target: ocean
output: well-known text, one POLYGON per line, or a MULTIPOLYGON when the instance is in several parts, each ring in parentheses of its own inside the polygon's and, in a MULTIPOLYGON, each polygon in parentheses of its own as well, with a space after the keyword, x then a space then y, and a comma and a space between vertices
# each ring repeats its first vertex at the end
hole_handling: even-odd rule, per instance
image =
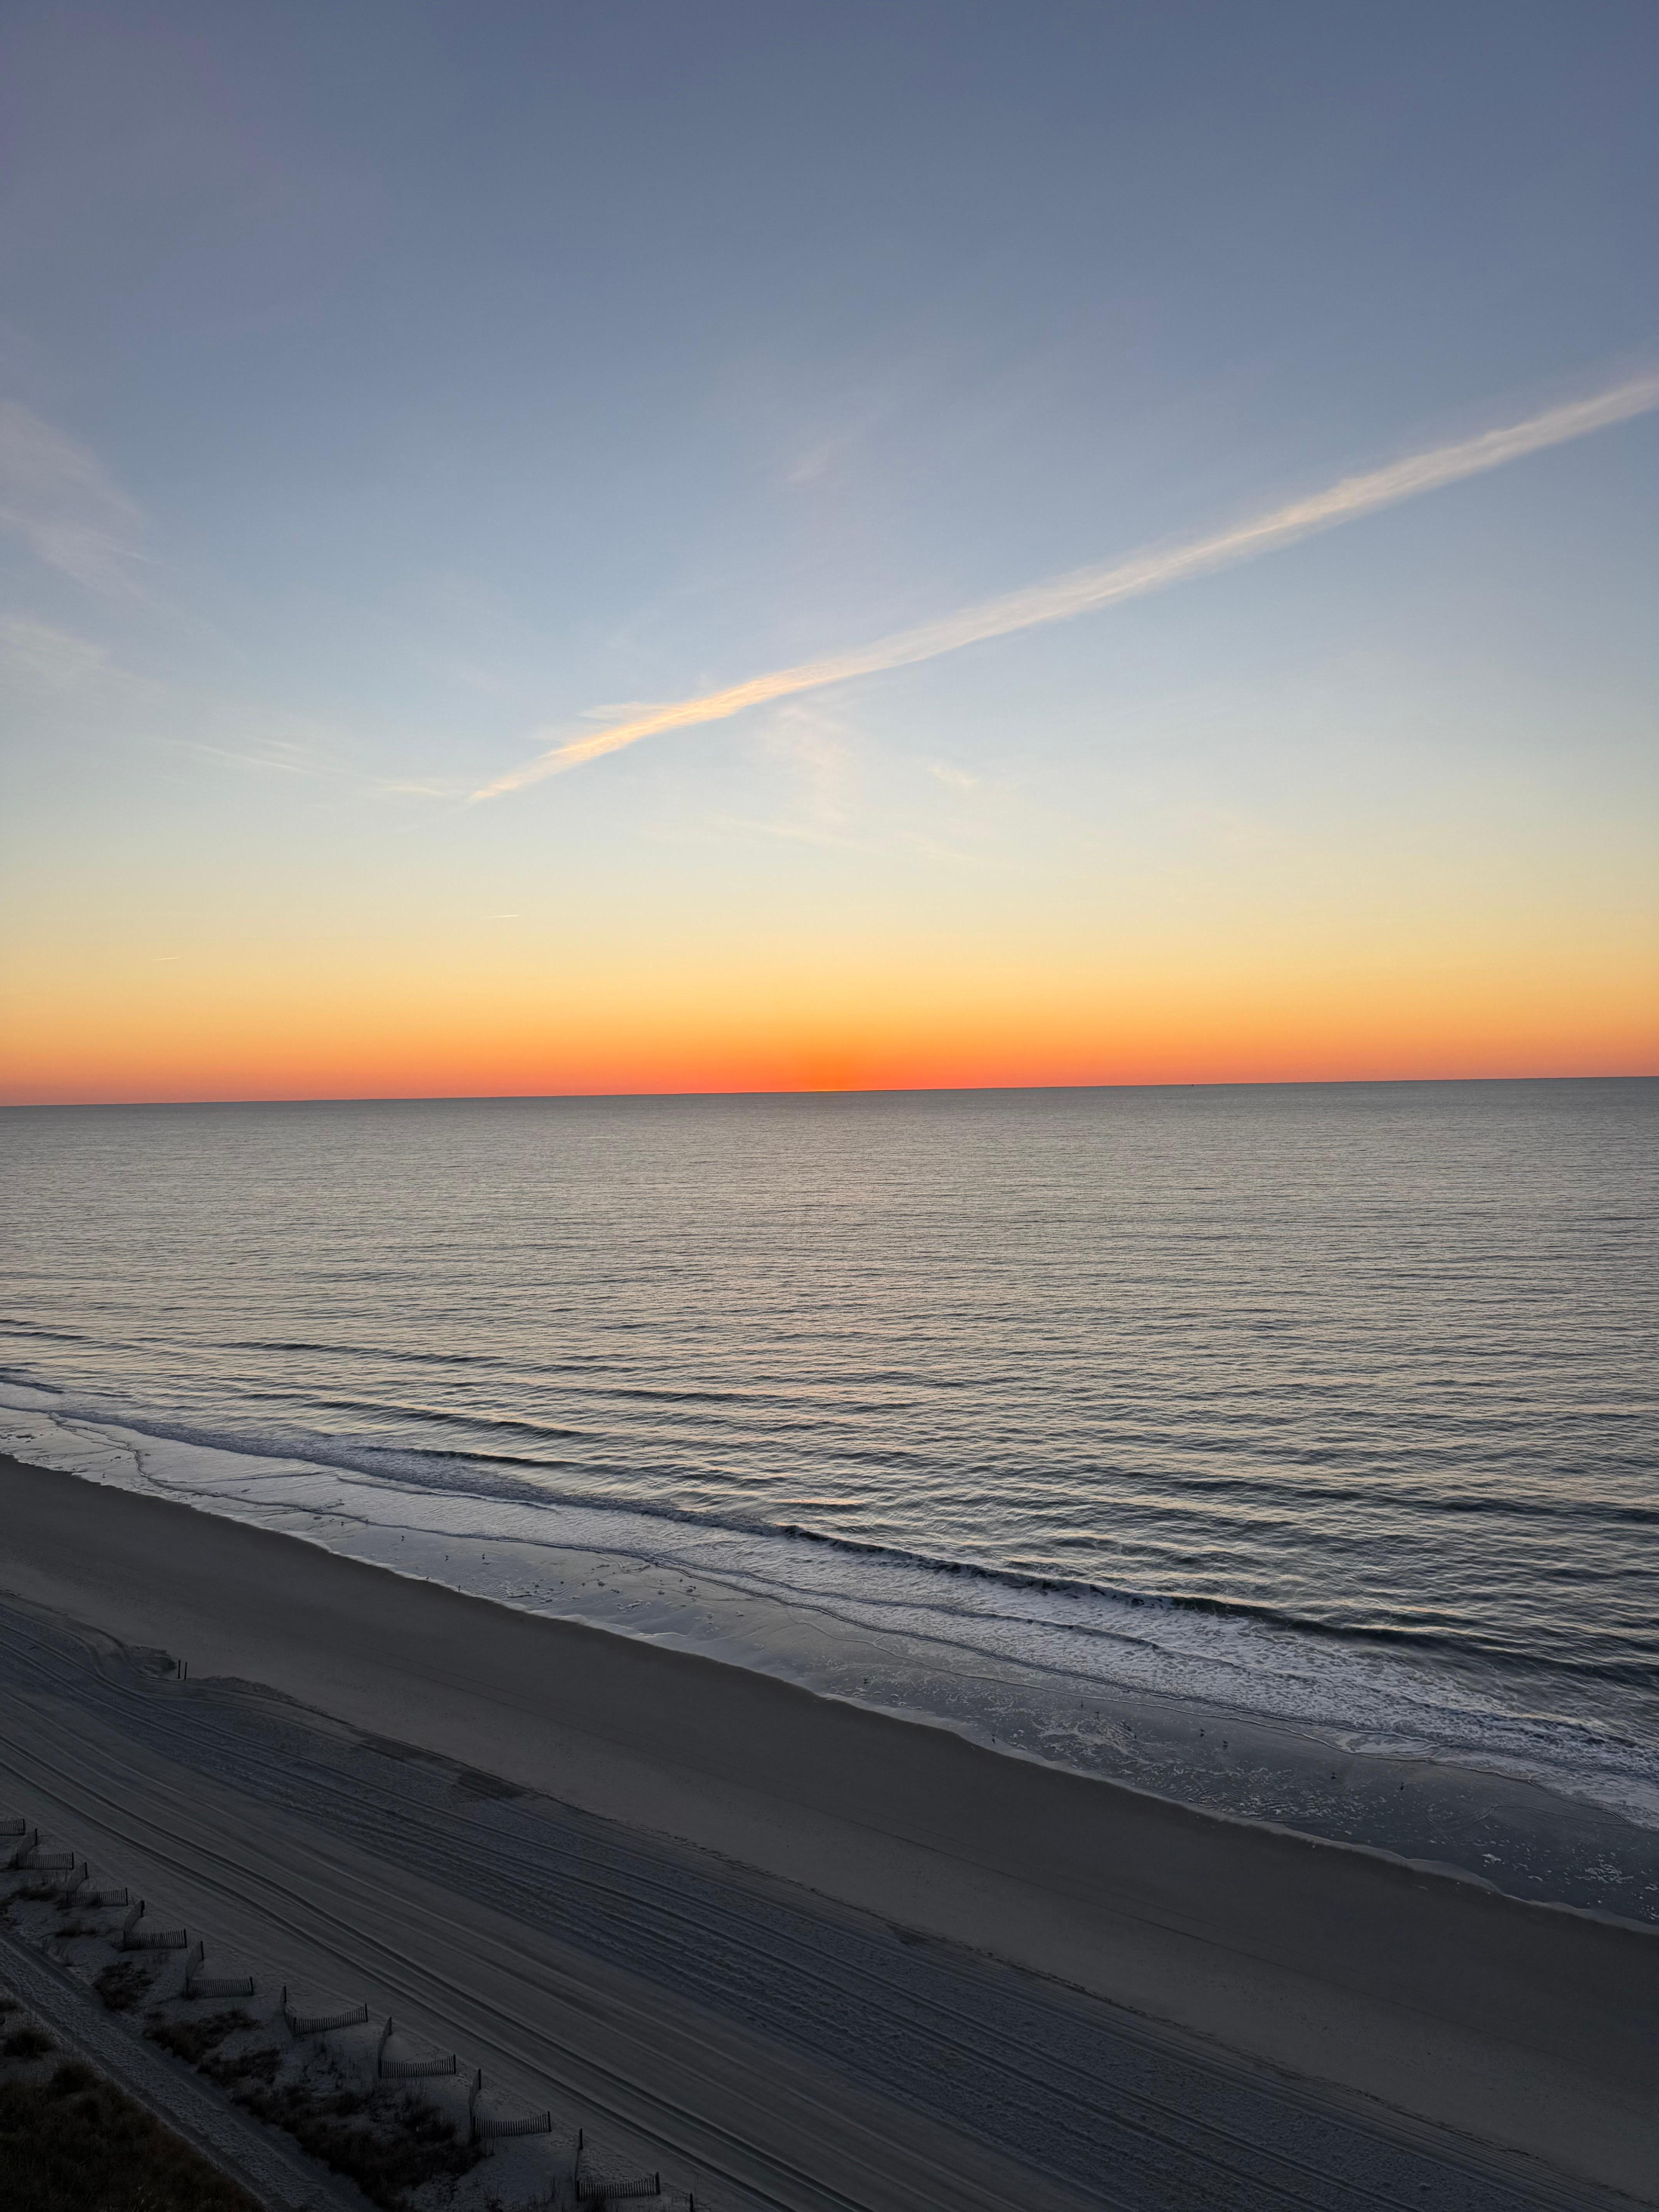
POLYGON ((501 1600, 701 1650, 1212 1810, 1452 1865, 1515 1893, 1659 1922, 1659 1393, 1657 1082, 1567 1080, 684 1098, 14 1109, 0 1115, 6 1223, 0 1271, 0 1446, 23 1459, 181 1499, 501 1600))

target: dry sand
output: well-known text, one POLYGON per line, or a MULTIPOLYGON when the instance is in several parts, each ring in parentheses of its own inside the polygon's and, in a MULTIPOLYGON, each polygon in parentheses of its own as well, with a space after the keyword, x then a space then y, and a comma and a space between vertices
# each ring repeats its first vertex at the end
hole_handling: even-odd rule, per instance
MULTIPOLYGON (((358 1729, 429 1750, 643 1832, 678 1838, 852 1908, 1060 1979, 1151 2020, 1316 2084, 1541 2162, 1551 2172, 1659 2203, 1659 1936, 1578 1913, 1520 1904, 1439 1872, 1222 1820, 969 1745, 945 1731, 885 1718, 717 1662, 497 1607, 202 1513, 0 1461, 0 1585, 33 1604, 189 1661, 192 1680, 224 1674, 268 1685, 358 1729)), ((906 2205, 1003 2202, 1016 2169, 803 2075, 798 2060, 753 2048, 732 2053, 726 2075, 753 2083, 743 2130, 763 2147, 753 2201, 906 2205), (762 2170, 793 2155, 805 2162, 794 2191, 762 2170), (822 2124, 768 2119, 817 2101, 822 2124), (860 2139, 843 2158, 831 2141, 840 2123, 860 2139)), ((706 2113, 726 2096, 702 2024, 653 2004, 680 2040, 662 2060, 706 2113)), ((1065 2191, 1031 2185, 1022 2201, 1063 2204, 1065 2191)), ((88 1735, 77 1771, 94 1771, 99 1753, 88 1735)), ((489 1930, 489 1943, 512 1950, 511 1924, 489 1930)), ((232 1817, 203 1796, 204 1822, 232 1817)))

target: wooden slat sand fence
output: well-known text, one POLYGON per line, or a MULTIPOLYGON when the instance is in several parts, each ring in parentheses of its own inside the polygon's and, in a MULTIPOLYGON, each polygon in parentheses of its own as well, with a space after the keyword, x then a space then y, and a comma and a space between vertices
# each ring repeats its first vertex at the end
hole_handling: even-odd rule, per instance
POLYGON ((552 2133, 553 2117, 550 2109, 506 2116, 479 2112, 474 2117, 474 2139, 480 2142, 552 2133))
POLYGON ((476 2071, 467 2094, 468 2141, 476 2144, 493 2140, 552 2133, 553 2118, 550 2110, 532 2111, 521 2108, 516 2114, 496 2113, 480 2105, 485 2079, 481 2070, 476 2071))
POLYGON ((395 2032, 394 2021, 388 2015, 382 2030, 376 2056, 376 2076, 393 2080, 411 2080, 455 2075, 459 2071, 458 2059, 454 2053, 419 2057, 398 2058, 387 2057, 387 2047, 395 2032))
POLYGON ((203 1971, 205 1960, 204 1943, 198 1940, 186 1956, 183 1994, 187 1999, 246 1996, 255 1993, 256 1984, 253 1976, 209 1975, 203 1971))
POLYGON ((661 2197, 660 2173, 621 2177, 606 2175, 590 2164, 585 2150, 585 2133, 579 2130, 574 2178, 576 2195, 583 2205, 603 2205, 614 2202, 661 2197))
POLYGON ((72 1871, 79 1863, 77 1856, 74 1851, 47 1851, 37 1847, 15 1855, 14 1864, 20 1870, 67 1873, 72 1871))
MULTIPOLYGON (((93 1890, 89 1864, 76 1853, 44 1850, 38 1829, 19 1815, 0 1814, 0 1871, 65 1874, 63 1893, 88 1907, 121 1910, 124 1915, 116 1940, 121 1951, 185 1950, 183 1993, 186 1998, 226 1998, 254 1995, 258 1984, 252 1974, 208 1974, 205 1941, 191 1942, 187 1929, 146 1926, 147 1903, 123 1887, 93 1890)), ((474 2144, 553 2133, 551 2109, 494 2111, 483 2102, 484 2078, 481 2069, 471 2077, 467 2100, 468 2137, 474 2144)), ((662 2198, 661 2174, 617 2176, 599 2172, 586 2157, 582 2130, 577 2130, 574 2179, 578 2201, 590 2207, 662 2198)), ((292 2037, 311 2037, 368 2025, 371 2015, 368 2002, 307 2010, 283 1985, 279 2010, 292 2037)), ((375 2075, 390 2081, 454 2077, 461 2070, 454 2053, 404 2057, 388 2054, 396 2023, 387 2015, 377 2043, 375 2075)), ((695 2197, 686 2197, 686 2212, 695 2212, 695 2197)))
POLYGON ((120 1931, 119 1948, 124 1950, 185 1948, 189 1942, 187 1929, 143 1928, 139 1925, 146 1911, 145 1901, 140 1898, 131 1904, 120 1931))
POLYGON ((288 1985, 283 1985, 280 2010, 293 2037, 325 2034, 338 2030, 367 2024, 371 2015, 367 2003, 327 2010, 305 2011, 291 2003, 288 1985))

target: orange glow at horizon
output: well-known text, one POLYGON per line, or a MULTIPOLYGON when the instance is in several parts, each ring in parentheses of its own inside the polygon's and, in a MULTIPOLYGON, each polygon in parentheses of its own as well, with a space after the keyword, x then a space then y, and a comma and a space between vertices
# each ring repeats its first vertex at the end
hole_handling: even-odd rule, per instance
POLYGON ((629 977, 573 988, 468 989, 457 976, 416 988, 403 975, 301 988, 289 978, 174 984, 162 993, 47 993, 13 1008, 0 1074, 0 1103, 180 1103, 195 1100, 687 1094, 1659 1073, 1659 993, 1648 972, 1492 972, 1473 962, 1452 973, 1356 964, 1350 972, 1132 975, 1113 981, 1004 973, 976 983, 912 975, 864 988, 846 976, 739 991, 710 976, 647 992, 629 977))

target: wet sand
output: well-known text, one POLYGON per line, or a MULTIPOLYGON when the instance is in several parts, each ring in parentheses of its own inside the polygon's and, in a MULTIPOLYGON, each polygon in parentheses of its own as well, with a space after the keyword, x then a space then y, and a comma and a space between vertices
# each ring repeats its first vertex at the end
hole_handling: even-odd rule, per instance
POLYGON ((726 1665, 576 1626, 533 1618, 176 1505, 0 1461, 0 1585, 33 1605, 190 1662, 191 1680, 227 1675, 267 1686, 370 1735, 418 1747, 646 1833, 678 1839, 862 1913, 1050 1976, 1187 2037, 1352 2097, 1648 2202, 1659 2201, 1659 1936, 1575 1912, 1517 1903, 1449 1875, 1221 1819, 975 1747, 944 1731, 872 1714, 726 1665))

